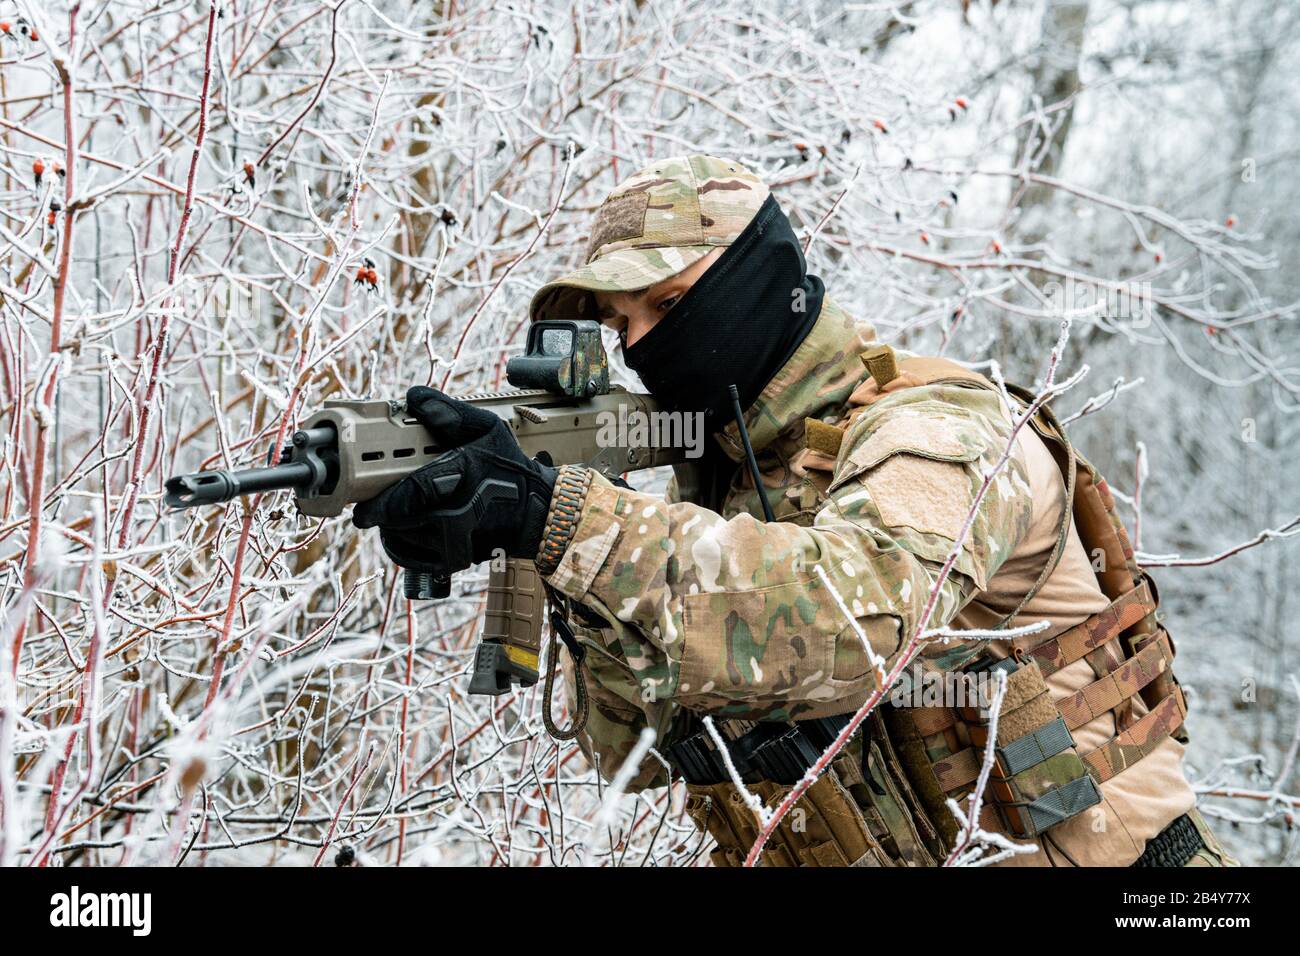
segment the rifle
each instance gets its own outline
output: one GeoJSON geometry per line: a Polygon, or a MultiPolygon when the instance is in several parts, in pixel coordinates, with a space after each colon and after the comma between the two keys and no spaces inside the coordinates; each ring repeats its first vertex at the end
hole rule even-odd
{"type": "MultiPolygon", "coordinates": [[[[548,455],[553,464],[584,464],[613,480],[630,471],[687,462],[685,443],[663,444],[649,439],[663,430],[617,427],[621,422],[654,422],[661,411],[651,397],[611,385],[599,324],[590,320],[545,320],[531,325],[524,354],[507,362],[507,380],[517,390],[473,395],[461,399],[494,413],[510,426],[525,455],[548,455]]],[[[445,452],[399,400],[329,400],[294,433],[275,466],[237,471],[206,471],[169,477],[165,485],[165,502],[175,510],[225,502],[240,496],[276,490],[292,490],[300,513],[315,517],[336,517],[349,505],[369,499],[445,452]]],[[[490,564],[484,633],[476,654],[470,693],[501,695],[515,683],[528,687],[536,683],[545,603],[541,579],[532,560],[493,560],[490,564]]],[[[443,599],[451,596],[451,577],[405,570],[403,591],[408,599],[443,599]]],[[[483,499],[479,506],[492,507],[491,499],[483,499]]]]}

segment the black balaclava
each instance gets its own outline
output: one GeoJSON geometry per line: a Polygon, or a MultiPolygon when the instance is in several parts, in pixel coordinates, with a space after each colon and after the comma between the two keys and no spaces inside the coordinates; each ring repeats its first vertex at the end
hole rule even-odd
{"type": "Polygon", "coordinates": [[[791,226],[775,199],[770,194],[756,215],[724,253],[650,331],[624,350],[626,362],[657,400],[672,410],[705,412],[708,432],[720,432],[733,417],[728,387],[736,384],[743,409],[747,409],[791,356],[813,326],[821,308],[825,288],[819,277],[807,273],[804,255],[791,226]]]}

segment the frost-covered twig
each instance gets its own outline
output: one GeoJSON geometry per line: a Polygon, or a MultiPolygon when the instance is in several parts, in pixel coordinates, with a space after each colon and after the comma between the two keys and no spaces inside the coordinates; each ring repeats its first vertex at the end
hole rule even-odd
{"type": "Polygon", "coordinates": [[[1279,527],[1262,531],[1253,538],[1211,556],[1199,558],[1182,558],[1176,555],[1154,555],[1138,552],[1136,556],[1139,564],[1145,568],[1158,567],[1199,567],[1211,565],[1263,543],[1293,537],[1300,533],[1300,515],[1297,516],[1279,527]]]}

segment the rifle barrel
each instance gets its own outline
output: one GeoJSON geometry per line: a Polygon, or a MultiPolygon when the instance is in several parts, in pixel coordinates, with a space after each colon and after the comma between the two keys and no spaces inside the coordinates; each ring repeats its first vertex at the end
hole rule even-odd
{"type": "Polygon", "coordinates": [[[312,483],[313,469],[306,462],[294,462],[271,467],[234,471],[207,471],[172,477],[165,484],[165,502],[170,508],[181,509],[228,501],[240,495],[276,490],[305,488],[312,483]]]}

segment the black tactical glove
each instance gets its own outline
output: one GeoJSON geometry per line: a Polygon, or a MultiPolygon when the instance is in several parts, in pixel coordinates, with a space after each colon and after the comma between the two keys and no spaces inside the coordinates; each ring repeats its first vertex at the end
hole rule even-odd
{"type": "Polygon", "coordinates": [[[492,413],[421,385],[407,391],[407,411],[425,426],[444,453],[372,499],[355,506],[351,520],[357,528],[379,527],[385,552],[399,567],[446,576],[491,558],[499,551],[516,558],[537,557],[557,474],[552,466],[525,456],[506,423],[492,413]]]}

